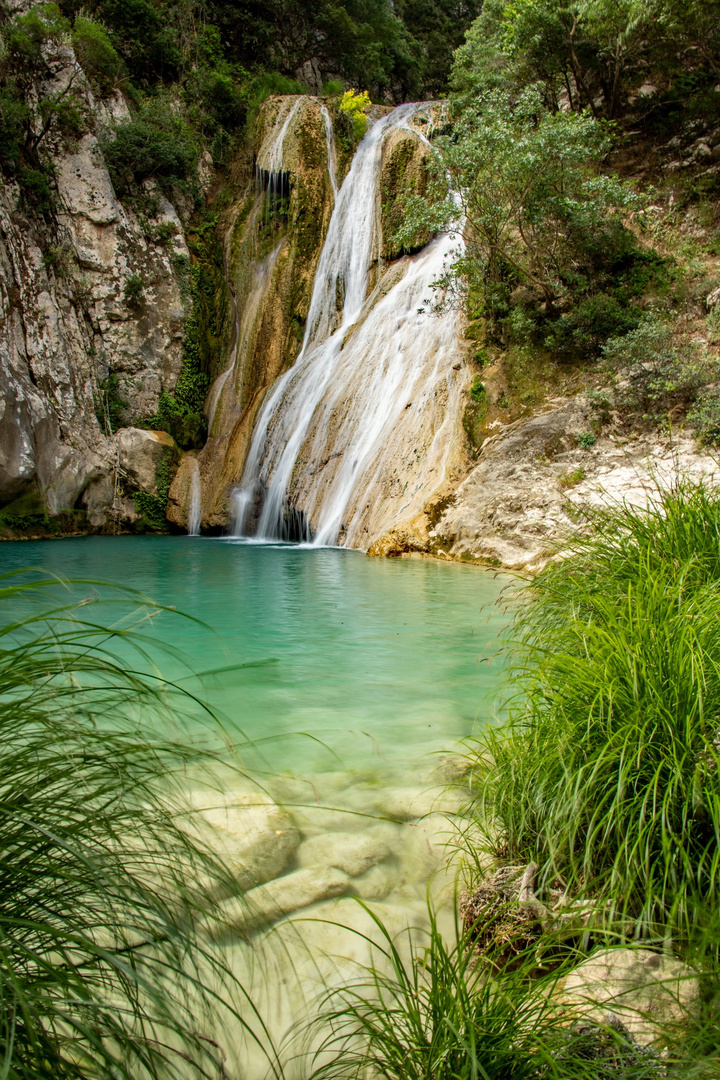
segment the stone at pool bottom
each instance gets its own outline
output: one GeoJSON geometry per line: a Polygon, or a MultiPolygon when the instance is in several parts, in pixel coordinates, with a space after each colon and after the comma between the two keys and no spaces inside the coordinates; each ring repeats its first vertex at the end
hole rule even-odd
{"type": "MultiPolygon", "coordinates": [[[[224,957],[263,1019],[277,1045],[283,1045],[284,1080],[307,1080],[308,1062],[298,1056],[316,1049],[328,1034],[328,1028],[317,1025],[321,1004],[332,990],[368,979],[367,969],[371,962],[390,973],[380,949],[386,943],[379,928],[368,911],[350,897],[313,906],[279,923],[267,933],[254,939],[252,946],[237,944],[223,950],[224,957]]],[[[377,903],[372,908],[395,941],[406,962],[410,960],[411,949],[420,946],[428,927],[427,916],[420,911],[388,903],[377,903]]],[[[229,1076],[242,1076],[243,1080],[268,1080],[268,1063],[260,1048],[229,1018],[224,1027],[228,1053],[226,1069],[229,1076]]],[[[240,1002],[240,1009],[248,1020],[252,1020],[251,1010],[240,1002]]]]}

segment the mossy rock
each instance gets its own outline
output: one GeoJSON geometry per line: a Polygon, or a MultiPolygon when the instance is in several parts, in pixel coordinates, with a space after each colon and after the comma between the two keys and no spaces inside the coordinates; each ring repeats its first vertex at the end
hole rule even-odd
{"type": "Polygon", "coordinates": [[[393,238],[404,223],[404,198],[411,194],[423,196],[426,192],[428,184],[427,161],[429,150],[419,137],[408,131],[397,130],[388,135],[383,152],[380,186],[382,238],[381,257],[388,261],[419,250],[431,240],[431,233],[425,229],[418,230],[410,245],[402,246],[393,238]]]}

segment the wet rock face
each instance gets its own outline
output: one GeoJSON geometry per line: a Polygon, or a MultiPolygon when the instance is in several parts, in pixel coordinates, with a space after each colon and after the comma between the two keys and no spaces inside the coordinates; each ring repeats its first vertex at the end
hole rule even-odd
{"type": "Polygon", "coordinates": [[[68,44],[49,44],[46,58],[51,78],[44,90],[59,94],[71,83],[82,101],[90,130],[70,144],[51,128],[40,146],[40,155],[56,176],[53,213],[44,217],[27,209],[19,186],[6,179],[0,188],[0,502],[7,503],[30,488],[38,488],[52,514],[81,504],[83,494],[92,484],[96,527],[105,526],[110,508],[104,496],[114,485],[107,483],[117,458],[117,441],[103,432],[96,415],[103,382],[112,373],[124,405],[119,419],[126,424],[151,416],[157,409],[160,391],[173,389],[181,366],[184,309],[175,261],[188,254],[179,217],[172,205],[150,186],[145,193],[149,220],[143,221],[117,198],[99,146],[99,136],[113,120],[122,120],[130,114],[120,93],[106,103],[96,100],[68,44]],[[151,239],[152,234],[170,238],[161,242],[151,239]]]}
{"type": "MultiPolygon", "coordinates": [[[[223,218],[226,273],[235,310],[235,342],[218,361],[217,375],[205,405],[210,434],[206,445],[197,458],[202,484],[202,522],[204,528],[225,528],[232,516],[231,490],[240,481],[256,415],[265,394],[279,376],[296,361],[302,343],[316,268],[331,216],[334,199],[331,175],[335,164],[328,152],[326,120],[321,103],[313,97],[270,97],[260,110],[252,150],[254,168],[245,163],[245,173],[235,201],[223,218]]],[[[170,491],[168,518],[184,528],[188,521],[191,462],[183,462],[170,491]]]]}
{"type": "Polygon", "coordinates": [[[579,395],[571,399],[556,400],[535,415],[504,426],[498,422],[496,432],[483,443],[478,462],[460,483],[448,486],[442,498],[423,515],[399,524],[375,541],[367,554],[385,556],[405,556],[417,553],[531,571],[539,570],[583,524],[587,510],[625,501],[645,507],[660,487],[671,486],[680,476],[714,485],[720,484],[720,469],[714,458],[698,450],[692,438],[674,435],[671,441],[655,433],[631,438],[593,432],[594,414],[585,396],[579,395]]]}
{"type": "Polygon", "coordinates": [[[394,236],[404,223],[404,198],[411,195],[424,195],[427,191],[430,148],[415,131],[394,131],[384,146],[380,185],[382,236],[382,258],[388,262],[403,255],[418,251],[428,243],[431,237],[427,230],[418,231],[408,246],[403,247],[394,236]]]}

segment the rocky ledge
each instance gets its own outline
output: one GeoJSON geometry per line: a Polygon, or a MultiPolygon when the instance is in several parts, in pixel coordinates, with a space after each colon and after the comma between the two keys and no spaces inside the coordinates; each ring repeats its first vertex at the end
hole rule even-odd
{"type": "Polygon", "coordinates": [[[588,510],[623,501],[638,506],[647,505],[660,488],[668,487],[682,478],[714,485],[720,481],[720,465],[715,457],[698,449],[695,440],[682,433],[619,435],[611,432],[594,434],[597,425],[589,399],[583,394],[573,398],[551,401],[543,411],[502,427],[483,444],[477,464],[468,475],[421,516],[396,527],[372,544],[368,555],[389,556],[423,554],[532,572],[541,568],[583,524],[588,510]]]}

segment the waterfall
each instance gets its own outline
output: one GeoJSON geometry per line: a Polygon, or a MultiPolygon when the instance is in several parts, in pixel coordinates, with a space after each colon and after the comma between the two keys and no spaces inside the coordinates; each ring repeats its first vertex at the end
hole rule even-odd
{"type": "Polygon", "coordinates": [[[316,275],[303,344],[295,365],[275,383],[258,417],[240,487],[235,492],[235,534],[244,535],[256,515],[258,538],[312,539],[314,543],[364,547],[401,518],[418,513],[447,478],[448,462],[461,409],[464,380],[458,342],[462,325],[458,311],[430,314],[431,286],[456,255],[459,240],[443,234],[415,256],[402,259],[380,276],[379,185],[383,145],[390,132],[407,127],[420,106],[411,104],[400,106],[372,126],[358,148],[350,170],[338,194],[316,275]],[[377,264],[379,279],[371,296],[367,297],[372,267],[377,264]]]}
{"type": "MultiPolygon", "coordinates": [[[[235,337],[228,368],[215,381],[208,396],[207,412],[209,434],[218,434],[214,431],[216,418],[221,410],[224,394],[232,379],[232,401],[225,406],[231,405],[231,423],[235,421],[244,408],[244,387],[247,362],[254,345],[258,330],[258,314],[265,297],[275,263],[283,244],[282,238],[263,260],[251,263],[249,289],[240,319],[234,292],[231,288],[235,314],[235,337]]],[[[227,417],[221,417],[220,429],[228,428],[227,417]]]]}
{"type": "Polygon", "coordinates": [[[188,535],[195,536],[200,535],[200,528],[202,512],[202,491],[200,471],[197,460],[193,458],[190,488],[190,497],[188,515],[188,535]]]}

